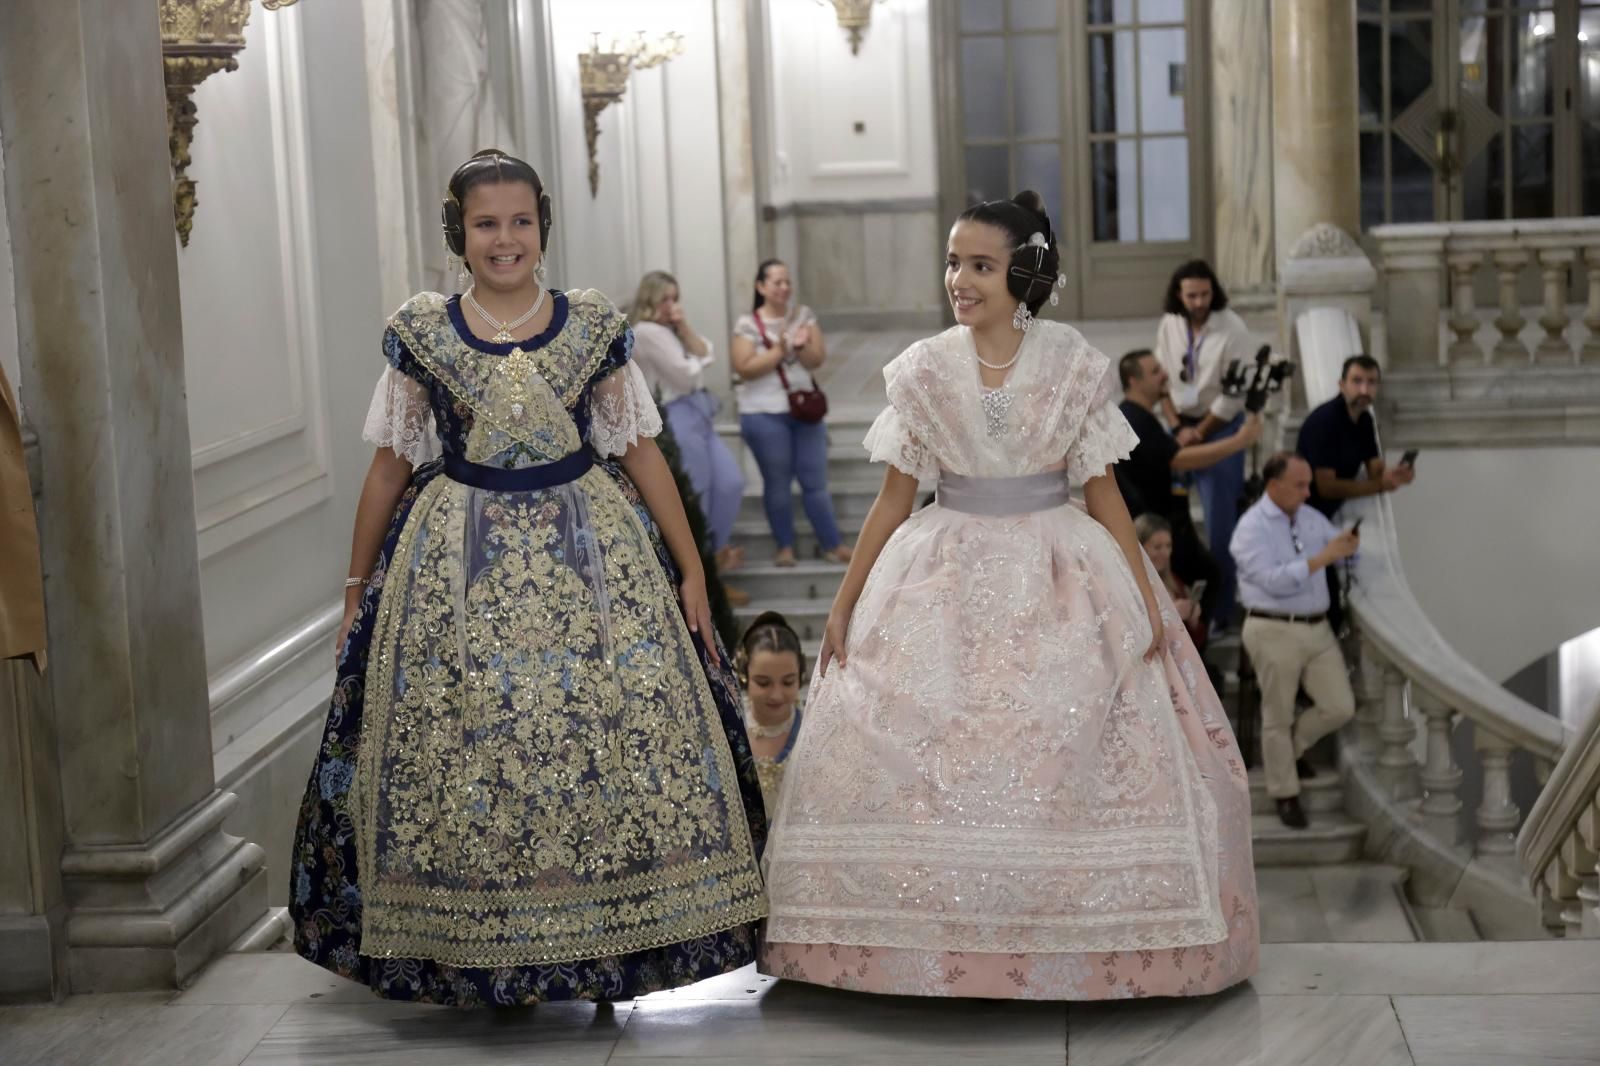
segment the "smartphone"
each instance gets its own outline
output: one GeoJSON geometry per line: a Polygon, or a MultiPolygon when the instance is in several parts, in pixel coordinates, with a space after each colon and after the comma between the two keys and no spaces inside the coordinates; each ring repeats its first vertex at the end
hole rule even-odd
{"type": "Polygon", "coordinates": [[[1189,588],[1189,598],[1193,601],[1198,601],[1203,598],[1207,585],[1206,580],[1198,580],[1189,588]]]}
{"type": "Polygon", "coordinates": [[[1405,450],[1400,460],[1400,465],[1413,467],[1419,450],[1415,448],[1405,450]]]}
{"type": "Polygon", "coordinates": [[[1348,531],[1354,535],[1359,536],[1360,529],[1364,518],[1358,517],[1348,531]]]}

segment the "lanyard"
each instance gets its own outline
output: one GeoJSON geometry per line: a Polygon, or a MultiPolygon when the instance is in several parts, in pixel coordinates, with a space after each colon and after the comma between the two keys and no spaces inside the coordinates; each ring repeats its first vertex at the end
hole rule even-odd
{"type": "Polygon", "coordinates": [[[1197,336],[1191,323],[1186,320],[1186,326],[1188,341],[1184,364],[1185,374],[1184,381],[1187,383],[1195,381],[1199,350],[1203,342],[1204,328],[1202,327],[1201,333],[1197,336]]]}

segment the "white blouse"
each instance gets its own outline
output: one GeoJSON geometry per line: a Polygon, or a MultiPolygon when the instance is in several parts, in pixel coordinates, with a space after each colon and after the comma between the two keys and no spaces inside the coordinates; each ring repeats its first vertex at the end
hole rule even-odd
{"type": "MultiPolygon", "coordinates": [[[[427,388],[393,367],[386,366],[375,388],[362,433],[363,440],[381,448],[392,448],[396,455],[417,467],[442,455],[427,388]]],[[[631,361],[596,384],[591,393],[589,443],[602,458],[624,455],[630,445],[659,434],[662,428],[661,416],[639,365],[631,361]]]]}
{"type": "Polygon", "coordinates": [[[703,372],[714,363],[714,352],[708,340],[706,355],[699,356],[692,355],[674,330],[657,322],[645,321],[634,325],[634,357],[650,387],[657,390],[662,403],[666,404],[703,389],[703,372]]]}
{"type": "MultiPolygon", "coordinates": [[[[790,410],[787,391],[774,369],[751,380],[741,381],[734,389],[737,406],[740,414],[787,414],[790,410]]],[[[781,322],[763,320],[768,338],[790,337],[797,328],[809,324],[815,329],[818,319],[809,307],[800,304],[781,322]]],[[[782,365],[791,390],[801,391],[812,388],[812,374],[792,356],[782,365]]],[[[735,323],[733,334],[751,340],[759,350],[765,346],[754,313],[742,315],[735,323]]]]}

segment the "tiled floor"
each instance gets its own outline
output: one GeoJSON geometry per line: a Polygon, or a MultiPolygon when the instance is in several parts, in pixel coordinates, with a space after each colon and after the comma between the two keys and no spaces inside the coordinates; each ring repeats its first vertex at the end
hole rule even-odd
{"type": "Polygon", "coordinates": [[[387,1003],[286,953],[224,956],[183,993],[74,998],[61,1005],[0,1009],[0,1062],[8,1066],[357,1066],[412,1066],[535,1063],[546,1065],[662,1062],[940,1066],[956,1063],[1218,1066],[1468,1066],[1600,1063],[1600,941],[1535,943],[1267,945],[1260,974],[1246,986],[1204,1000],[1055,1004],[885,998],[772,981],[747,970],[685,989],[606,1007],[572,1003],[503,1011],[461,1011],[387,1003]]]}

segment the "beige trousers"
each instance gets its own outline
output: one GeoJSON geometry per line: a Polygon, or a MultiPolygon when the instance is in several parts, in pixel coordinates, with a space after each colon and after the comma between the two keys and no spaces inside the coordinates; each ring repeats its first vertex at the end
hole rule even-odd
{"type": "Polygon", "coordinates": [[[1274,799],[1297,796],[1301,790],[1294,763],[1321,738],[1340,729],[1354,714],[1355,702],[1338,642],[1327,620],[1311,625],[1250,616],[1244,623],[1241,640],[1252,661],[1261,689],[1261,749],[1268,795],[1274,799]],[[1314,705],[1295,720],[1295,701],[1297,690],[1303,686],[1314,705]]]}

